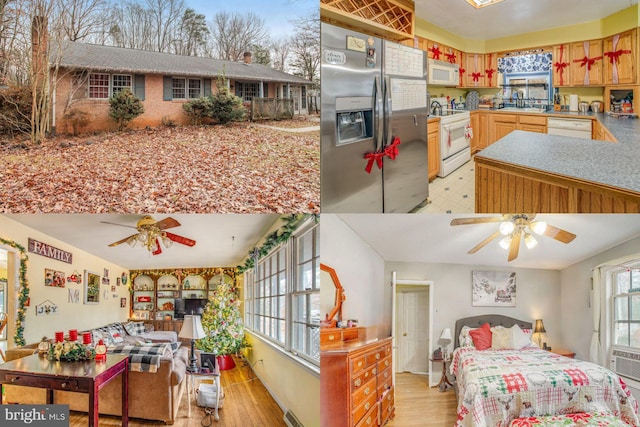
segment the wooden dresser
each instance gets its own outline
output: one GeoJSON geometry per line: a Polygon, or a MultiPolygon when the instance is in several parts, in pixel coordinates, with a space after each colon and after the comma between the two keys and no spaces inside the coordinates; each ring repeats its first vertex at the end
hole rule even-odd
{"type": "Polygon", "coordinates": [[[343,343],[323,347],[321,351],[321,426],[341,427],[382,426],[394,415],[394,396],[392,352],[391,337],[386,339],[343,343]]]}

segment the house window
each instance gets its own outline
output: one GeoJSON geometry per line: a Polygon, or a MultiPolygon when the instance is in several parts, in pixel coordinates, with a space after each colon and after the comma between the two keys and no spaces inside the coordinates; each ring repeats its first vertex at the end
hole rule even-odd
{"type": "Polygon", "coordinates": [[[251,101],[255,97],[259,97],[260,93],[260,83],[248,83],[236,82],[236,96],[240,97],[245,101],[251,101]]]}
{"type": "Polygon", "coordinates": [[[635,348],[640,348],[640,269],[636,268],[630,268],[626,269],[616,269],[611,272],[611,276],[613,288],[613,345],[635,348]]]}
{"type": "Polygon", "coordinates": [[[128,89],[132,91],[132,79],[131,75],[112,75],[112,94],[114,95],[120,92],[125,89],[128,89]]]}
{"type": "Polygon", "coordinates": [[[299,228],[290,239],[259,261],[257,270],[245,273],[246,298],[245,305],[246,326],[250,329],[292,354],[318,365],[320,353],[319,344],[320,308],[319,269],[319,226],[311,220],[306,224],[299,228]]]}
{"type": "Polygon", "coordinates": [[[90,74],[89,79],[89,98],[105,99],[109,98],[109,82],[110,78],[109,74],[90,74]]]}
{"type": "Polygon", "coordinates": [[[186,79],[182,78],[173,78],[173,87],[172,89],[173,99],[186,99],[186,79]]]}
{"type": "Polygon", "coordinates": [[[302,109],[306,109],[307,107],[306,88],[306,86],[301,86],[301,107],[302,109]]]}
{"type": "Polygon", "coordinates": [[[189,98],[191,99],[195,98],[199,98],[203,95],[201,90],[202,84],[201,80],[197,79],[189,79],[188,83],[189,85],[189,98]]]}

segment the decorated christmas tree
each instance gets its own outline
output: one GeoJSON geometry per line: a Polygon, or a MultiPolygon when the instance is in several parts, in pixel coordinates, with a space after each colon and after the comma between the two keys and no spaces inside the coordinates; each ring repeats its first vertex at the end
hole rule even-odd
{"type": "Polygon", "coordinates": [[[237,288],[221,280],[221,281],[209,296],[209,300],[202,316],[202,326],[208,336],[197,341],[196,347],[207,352],[212,352],[218,355],[226,355],[236,353],[241,349],[244,337],[244,327],[240,311],[240,301],[237,288]]]}

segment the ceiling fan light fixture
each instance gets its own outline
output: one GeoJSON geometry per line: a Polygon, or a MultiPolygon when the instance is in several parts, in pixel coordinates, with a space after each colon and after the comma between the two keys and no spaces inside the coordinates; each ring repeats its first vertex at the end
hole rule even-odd
{"type": "Polygon", "coordinates": [[[467,2],[477,9],[483,7],[491,5],[503,1],[501,0],[467,0],[467,2]]]}
{"type": "Polygon", "coordinates": [[[172,246],[173,242],[166,234],[167,233],[162,233],[162,242],[166,248],[170,248],[172,246]]]}
{"type": "Polygon", "coordinates": [[[529,228],[535,233],[539,235],[541,235],[545,233],[547,227],[547,223],[544,221],[534,221],[529,224],[529,228]]]}
{"type": "Polygon", "coordinates": [[[135,247],[136,243],[137,243],[136,236],[132,236],[125,242],[131,247],[135,247]]]}
{"type": "Polygon", "coordinates": [[[511,236],[505,236],[504,238],[500,240],[499,245],[502,249],[507,250],[508,250],[511,244],[511,240],[512,240],[511,236]]]}
{"type": "Polygon", "coordinates": [[[529,249],[532,249],[537,246],[538,243],[534,236],[529,233],[526,233],[524,238],[526,247],[529,249]]]}
{"type": "Polygon", "coordinates": [[[502,235],[507,236],[511,234],[515,229],[515,224],[511,221],[502,221],[499,226],[499,230],[502,235]]]}

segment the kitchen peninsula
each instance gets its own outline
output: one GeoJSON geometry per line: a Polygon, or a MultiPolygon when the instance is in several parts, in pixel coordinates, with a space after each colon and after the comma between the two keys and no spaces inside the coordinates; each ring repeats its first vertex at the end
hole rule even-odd
{"type": "Polygon", "coordinates": [[[569,113],[572,117],[591,118],[605,127],[618,142],[611,142],[520,131],[512,132],[475,155],[475,174],[476,180],[475,209],[477,213],[511,212],[598,213],[640,213],[640,173],[637,168],[640,155],[640,120],[613,118],[605,114],[569,113]]]}

